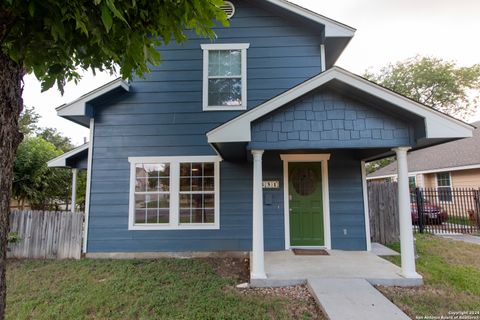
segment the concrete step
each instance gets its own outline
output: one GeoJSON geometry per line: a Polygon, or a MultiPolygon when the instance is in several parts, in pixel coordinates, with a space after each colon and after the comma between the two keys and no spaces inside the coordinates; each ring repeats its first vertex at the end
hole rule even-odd
{"type": "Polygon", "coordinates": [[[392,320],[409,320],[410,318],[364,279],[334,279],[312,278],[307,280],[307,284],[312,294],[319,304],[330,320],[383,320],[387,319],[392,320]]]}

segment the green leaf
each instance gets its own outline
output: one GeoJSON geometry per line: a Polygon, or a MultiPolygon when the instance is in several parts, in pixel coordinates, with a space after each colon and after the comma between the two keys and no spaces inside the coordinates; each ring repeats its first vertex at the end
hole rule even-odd
{"type": "Polygon", "coordinates": [[[35,3],[34,1],[30,1],[28,5],[28,10],[31,17],[33,17],[35,12],[35,3]]]}
{"type": "Polygon", "coordinates": [[[101,18],[104,26],[105,26],[107,33],[109,32],[111,28],[113,23],[113,19],[110,13],[110,12],[109,8],[105,5],[102,5],[101,8],[101,18]]]}

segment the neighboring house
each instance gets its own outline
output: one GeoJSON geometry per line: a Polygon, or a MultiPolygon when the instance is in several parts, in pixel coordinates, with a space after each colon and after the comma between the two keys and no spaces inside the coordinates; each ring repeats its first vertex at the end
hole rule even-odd
{"type": "MultiPolygon", "coordinates": [[[[471,136],[471,126],[397,94],[333,65],[354,35],[355,29],[283,0],[245,1],[231,3],[231,26],[214,28],[218,38],[213,42],[189,32],[190,40],[182,44],[171,44],[161,47],[162,64],[150,73],[129,83],[118,79],[57,109],[58,115],[89,128],[91,136],[88,159],[85,250],[87,257],[151,256],[179,252],[252,251],[252,279],[266,277],[263,265],[264,250],[273,251],[298,247],[349,250],[370,250],[370,242],[364,161],[396,153],[404,163],[407,147],[418,148],[471,136]]],[[[401,188],[400,200],[403,223],[402,241],[407,244],[402,261],[404,277],[419,277],[415,272],[412,235],[407,193],[401,188]]],[[[68,163],[70,155],[58,158],[62,165],[68,163]]]]}
{"type": "MultiPolygon", "coordinates": [[[[410,185],[413,187],[428,188],[480,188],[480,122],[476,122],[471,124],[476,127],[471,138],[451,142],[413,151],[408,153],[408,164],[410,185]]],[[[397,180],[397,163],[396,161],[368,175],[366,180],[373,181],[397,180]]]]}

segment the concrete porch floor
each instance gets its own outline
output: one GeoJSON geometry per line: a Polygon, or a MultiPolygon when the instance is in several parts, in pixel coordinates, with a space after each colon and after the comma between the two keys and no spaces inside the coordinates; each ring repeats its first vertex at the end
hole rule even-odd
{"type": "Polygon", "coordinates": [[[414,279],[404,278],[401,274],[401,269],[395,265],[379,257],[371,252],[361,251],[350,251],[328,250],[329,256],[305,256],[295,255],[291,250],[286,251],[265,252],[265,270],[267,275],[267,279],[252,279],[250,285],[253,287],[274,287],[294,285],[305,283],[309,279],[319,278],[342,279],[364,279],[373,285],[396,286],[416,286],[424,284],[422,279],[414,279]]]}

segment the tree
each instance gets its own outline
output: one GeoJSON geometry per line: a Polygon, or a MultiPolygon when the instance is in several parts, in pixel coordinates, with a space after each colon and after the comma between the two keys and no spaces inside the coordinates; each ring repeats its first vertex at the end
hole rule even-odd
{"type": "MultiPolygon", "coordinates": [[[[414,100],[455,117],[467,120],[474,113],[479,102],[480,84],[480,63],[469,67],[459,67],[453,62],[431,57],[425,57],[417,56],[394,64],[390,64],[383,68],[376,74],[366,71],[364,77],[385,87],[410,98],[414,100]]],[[[388,158],[374,161],[367,164],[367,171],[373,172],[389,164],[395,160],[395,157],[388,158]]]]}
{"type": "Polygon", "coordinates": [[[67,182],[59,175],[57,171],[47,167],[47,161],[63,153],[63,151],[59,150],[51,143],[40,137],[27,137],[20,144],[18,149],[14,166],[14,176],[12,190],[13,196],[23,204],[27,199],[35,209],[44,209],[48,200],[59,196],[59,193],[65,193],[65,185],[68,189],[69,184],[67,176],[67,182]]]}
{"type": "Polygon", "coordinates": [[[21,133],[25,136],[31,135],[36,133],[38,130],[38,122],[40,118],[40,115],[35,111],[33,107],[24,107],[23,110],[20,115],[19,120],[19,129],[21,133]]]}
{"type": "Polygon", "coordinates": [[[160,54],[156,48],[174,39],[179,43],[187,39],[185,29],[191,29],[201,36],[215,37],[212,27],[215,19],[227,25],[226,15],[219,7],[224,0],[132,0],[128,1],[110,0],[83,1],[79,0],[53,0],[35,1],[3,0],[0,4],[0,213],[0,320],[4,317],[6,296],[5,275],[7,236],[9,225],[8,213],[11,193],[12,171],[16,149],[22,140],[18,122],[22,106],[23,76],[27,73],[33,73],[41,81],[43,91],[56,84],[61,93],[66,81],[77,81],[81,78],[78,69],[116,72],[117,65],[123,78],[132,78],[133,74],[140,76],[149,71],[149,66],[160,64],[160,54]]]}
{"type": "Polygon", "coordinates": [[[69,151],[74,148],[70,138],[64,136],[60,133],[59,133],[57,129],[53,128],[44,128],[39,131],[38,136],[43,138],[45,140],[53,144],[56,148],[65,152],[69,151]]]}
{"type": "Polygon", "coordinates": [[[376,74],[367,71],[364,77],[398,93],[406,96],[414,100],[455,117],[467,120],[475,111],[479,101],[480,79],[480,63],[469,67],[459,67],[453,62],[437,58],[417,56],[394,64],[390,64],[383,68],[376,74]]]}

